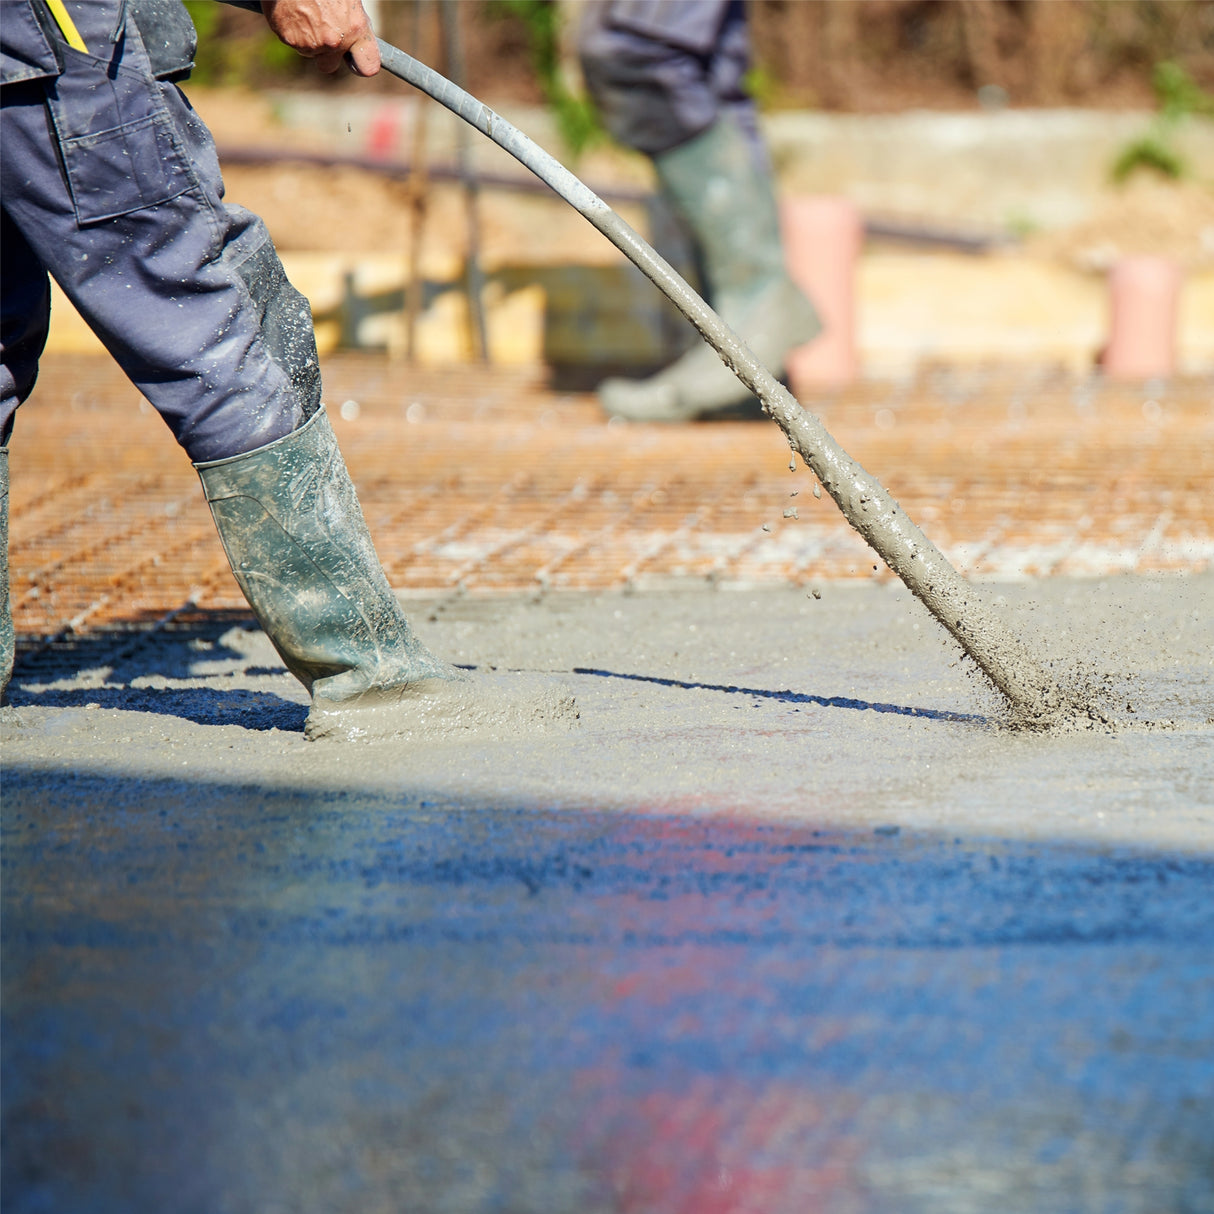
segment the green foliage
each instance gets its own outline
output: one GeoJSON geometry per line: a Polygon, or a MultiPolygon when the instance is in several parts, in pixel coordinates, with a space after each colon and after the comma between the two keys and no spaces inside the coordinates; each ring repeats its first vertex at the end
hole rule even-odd
{"type": "Polygon", "coordinates": [[[1183,158],[1173,145],[1173,137],[1178,126],[1193,115],[1214,115],[1214,97],[1202,89],[1182,66],[1172,61],[1163,61],[1155,65],[1151,81],[1158,101],[1158,111],[1148,131],[1125,147],[1118,156],[1112,167],[1111,174],[1114,182],[1123,183],[1137,170],[1142,169],[1155,172],[1174,181],[1186,175],[1188,168],[1183,158]]]}
{"type": "Polygon", "coordinates": [[[1152,78],[1152,85],[1158,101],[1160,118],[1167,121],[1176,121],[1191,115],[1214,115],[1214,97],[1200,87],[1183,67],[1171,60],[1156,64],[1152,78]]]}
{"type": "Polygon", "coordinates": [[[1186,172],[1185,162],[1179,154],[1154,132],[1150,132],[1128,144],[1118,156],[1112,168],[1112,179],[1119,184],[1124,183],[1136,170],[1144,169],[1156,172],[1162,176],[1174,180],[1182,178],[1186,172]]]}
{"type": "Polygon", "coordinates": [[[185,7],[197,31],[198,43],[195,58],[195,66],[190,78],[195,82],[206,85],[215,83],[222,71],[223,49],[216,38],[222,12],[222,8],[211,0],[184,0],[185,7]]]}
{"type": "Polygon", "coordinates": [[[249,33],[231,31],[231,11],[213,0],[183,0],[198,34],[198,45],[191,80],[200,85],[229,85],[262,83],[298,74],[304,69],[304,61],[293,50],[282,43],[263,22],[258,22],[249,33]]]}
{"type": "Polygon", "coordinates": [[[761,110],[766,111],[776,107],[783,92],[782,85],[774,73],[764,65],[756,63],[749,68],[743,79],[743,88],[761,110]]]}
{"type": "Polygon", "coordinates": [[[184,5],[201,40],[213,34],[218,26],[222,10],[211,0],[183,0],[184,5]]]}
{"type": "Polygon", "coordinates": [[[293,75],[301,72],[301,64],[305,62],[297,52],[272,34],[260,40],[257,54],[262,66],[272,75],[293,75]]]}
{"type": "Polygon", "coordinates": [[[492,0],[490,10],[516,17],[527,31],[532,66],[544,97],[553,112],[561,137],[575,157],[602,141],[606,135],[592,100],[570,88],[560,63],[560,12],[553,0],[492,0]]]}
{"type": "Polygon", "coordinates": [[[1041,225],[1030,213],[1024,210],[1017,209],[1011,212],[1006,219],[1005,226],[1008,232],[1017,239],[1024,240],[1034,235],[1041,230],[1041,225]]]}

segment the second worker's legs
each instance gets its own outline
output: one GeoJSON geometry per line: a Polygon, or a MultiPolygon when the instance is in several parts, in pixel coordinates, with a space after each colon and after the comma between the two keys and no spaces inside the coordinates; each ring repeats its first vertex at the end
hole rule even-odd
{"type": "MultiPolygon", "coordinates": [[[[820,327],[815,310],[786,273],[770,163],[758,132],[754,105],[742,87],[749,60],[749,39],[741,0],[603,0],[589,7],[579,39],[585,79],[609,130],[619,141],[651,156],[661,190],[693,236],[705,274],[707,300],[773,373],[781,373],[787,352],[815,337],[820,327]]],[[[607,413],[635,420],[682,421],[727,411],[748,400],[751,395],[707,345],[698,342],[685,356],[647,380],[608,379],[599,387],[600,400],[607,413]]]]}

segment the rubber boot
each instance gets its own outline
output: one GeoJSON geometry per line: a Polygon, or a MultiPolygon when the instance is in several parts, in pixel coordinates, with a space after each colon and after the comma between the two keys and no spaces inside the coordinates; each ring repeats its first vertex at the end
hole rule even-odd
{"type": "Polygon", "coordinates": [[[8,526],[9,476],[8,447],[3,445],[0,449],[0,706],[6,702],[8,685],[11,677],[14,662],[15,642],[9,595],[8,526]]]}
{"type": "Polygon", "coordinates": [[[414,635],[384,575],[328,418],[322,409],[294,433],[255,451],[224,460],[195,465],[236,580],[264,630],[288,668],[311,693],[312,704],[304,730],[309,739],[411,735],[430,739],[470,729],[516,731],[568,723],[578,715],[572,701],[526,679],[468,675],[431,654],[414,635]]]}
{"type": "MultiPolygon", "coordinates": [[[[661,187],[691,229],[701,255],[710,301],[722,319],[734,329],[772,373],[780,376],[787,353],[815,337],[822,327],[811,303],[787,276],[771,177],[756,161],[754,147],[736,119],[727,113],[706,131],[654,160],[661,187]]],[[[751,392],[724,365],[712,347],[700,342],[670,366],[646,380],[608,379],[597,390],[606,413],[636,421],[682,422],[733,410],[751,399],[751,392]]]]}

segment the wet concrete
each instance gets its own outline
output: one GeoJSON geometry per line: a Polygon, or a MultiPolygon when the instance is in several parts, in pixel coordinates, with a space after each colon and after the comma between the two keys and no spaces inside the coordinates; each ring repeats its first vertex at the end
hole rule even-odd
{"type": "Polygon", "coordinates": [[[1194,577],[996,587],[1009,613],[1035,628],[1044,661],[1079,652],[1113,679],[1119,718],[1171,723],[1030,738],[1000,729],[997,708],[900,588],[823,585],[819,600],[798,591],[411,603],[423,639],[457,662],[545,671],[579,701],[579,728],[558,738],[456,741],[429,747],[303,742],[306,698],[238,618],[199,619],[26,658],[17,671],[4,737],[4,1208],[88,1211],[1202,1211],[1214,1209],[1214,780],[1211,579],[1194,577]]]}

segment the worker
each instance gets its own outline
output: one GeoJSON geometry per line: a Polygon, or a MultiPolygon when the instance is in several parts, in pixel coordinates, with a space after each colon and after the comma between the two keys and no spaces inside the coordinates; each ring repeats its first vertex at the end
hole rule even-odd
{"type": "MultiPolygon", "coordinates": [[[[610,135],[652,158],[660,189],[692,235],[709,302],[774,375],[781,375],[788,352],[812,339],[822,327],[811,303],[789,278],[785,266],[770,161],[758,130],[755,104],[743,87],[751,55],[743,0],[589,0],[578,32],[578,50],[586,86],[610,135]]],[[[711,348],[699,341],[685,355],[655,375],[643,380],[607,379],[598,388],[599,399],[607,414],[635,421],[675,422],[707,417],[736,409],[751,395],[711,348]]]]}
{"type": "MultiPolygon", "coordinates": [[[[469,695],[466,675],[428,652],[411,630],[380,565],[321,399],[321,380],[308,302],[288,281],[265,226],[256,215],[226,201],[213,139],[176,84],[190,72],[196,31],[180,0],[4,0],[0,40],[3,261],[0,390],[0,489],[4,502],[0,695],[12,676],[13,634],[8,591],[7,530],[8,448],[16,408],[32,391],[49,324],[48,272],[146,399],[157,409],[196,468],[235,578],[287,667],[311,691],[308,736],[342,731],[350,711],[423,694],[461,700],[469,695]]],[[[371,76],[381,68],[377,43],[359,0],[276,0],[263,6],[271,30],[328,73],[348,62],[358,75],[371,76]]]]}

